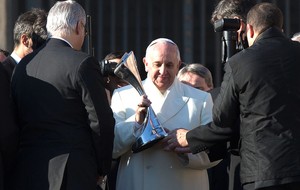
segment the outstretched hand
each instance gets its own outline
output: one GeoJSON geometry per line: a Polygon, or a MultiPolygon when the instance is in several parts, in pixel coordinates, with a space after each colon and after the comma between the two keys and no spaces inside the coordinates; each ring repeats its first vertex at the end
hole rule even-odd
{"type": "Polygon", "coordinates": [[[177,153],[189,153],[191,152],[189,146],[188,148],[188,143],[186,139],[186,133],[189,131],[186,129],[180,128],[172,131],[168,131],[168,136],[163,139],[162,142],[165,146],[164,145],[164,150],[169,151],[173,151],[177,153]]]}

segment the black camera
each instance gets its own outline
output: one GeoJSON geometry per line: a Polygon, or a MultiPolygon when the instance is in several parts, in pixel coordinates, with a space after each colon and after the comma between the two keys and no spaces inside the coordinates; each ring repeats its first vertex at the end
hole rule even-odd
{"type": "Polygon", "coordinates": [[[238,52],[249,46],[244,42],[246,41],[241,40],[239,43],[238,38],[238,34],[237,32],[240,28],[240,20],[238,19],[223,18],[223,19],[216,20],[214,24],[214,28],[215,32],[223,32],[222,41],[222,62],[225,63],[232,56],[238,52]]]}
{"type": "Polygon", "coordinates": [[[108,77],[109,75],[111,76],[115,76],[114,71],[118,63],[114,62],[110,62],[109,60],[103,60],[99,62],[101,73],[103,77],[108,77]]]}
{"type": "Polygon", "coordinates": [[[214,27],[215,32],[232,31],[237,31],[240,27],[240,20],[238,19],[234,19],[222,18],[224,19],[220,19],[216,21],[215,20],[214,27]]]}

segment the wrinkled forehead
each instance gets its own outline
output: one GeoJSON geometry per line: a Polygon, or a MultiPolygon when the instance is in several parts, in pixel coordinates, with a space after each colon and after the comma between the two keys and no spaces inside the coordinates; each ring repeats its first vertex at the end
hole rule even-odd
{"type": "Polygon", "coordinates": [[[151,62],[171,62],[178,63],[180,60],[178,54],[178,48],[174,45],[166,43],[157,43],[150,48],[147,56],[147,60],[151,62]]]}
{"type": "Polygon", "coordinates": [[[159,40],[155,40],[152,42],[150,44],[147,48],[146,53],[146,58],[148,59],[151,57],[163,56],[175,56],[178,61],[180,61],[180,53],[178,47],[173,41],[169,40],[165,40],[157,39],[159,40]]]}

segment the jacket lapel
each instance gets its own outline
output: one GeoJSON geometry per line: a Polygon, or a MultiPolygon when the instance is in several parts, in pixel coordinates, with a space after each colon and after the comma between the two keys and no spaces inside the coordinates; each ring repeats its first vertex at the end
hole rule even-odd
{"type": "Polygon", "coordinates": [[[165,94],[163,96],[160,92],[150,80],[146,80],[144,84],[144,85],[148,87],[144,88],[147,89],[146,93],[148,97],[152,103],[151,105],[153,109],[156,114],[159,121],[162,125],[177,114],[187,103],[189,99],[189,97],[184,96],[184,91],[177,78],[175,78],[175,81],[165,94]]]}

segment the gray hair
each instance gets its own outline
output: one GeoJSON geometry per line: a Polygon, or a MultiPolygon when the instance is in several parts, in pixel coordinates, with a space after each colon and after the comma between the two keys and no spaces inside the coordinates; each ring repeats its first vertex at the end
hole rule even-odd
{"type": "Polygon", "coordinates": [[[22,35],[26,35],[28,37],[32,39],[33,44],[32,49],[36,49],[42,45],[47,39],[46,23],[47,21],[47,12],[41,9],[35,8],[33,8],[33,9],[24,13],[20,15],[15,23],[14,28],[14,43],[15,47],[20,45],[20,40],[22,35]]]}
{"type": "Polygon", "coordinates": [[[181,60],[180,56],[180,52],[178,47],[176,43],[169,39],[165,38],[159,38],[157,39],[152,41],[148,46],[146,50],[146,54],[145,57],[148,58],[150,50],[152,49],[153,45],[158,44],[156,43],[161,43],[165,44],[169,43],[175,45],[177,50],[177,57],[179,61],[181,60]]]}
{"type": "Polygon", "coordinates": [[[79,21],[82,21],[85,26],[86,22],[86,15],[85,11],[80,4],[75,1],[71,0],[66,0],[68,1],[57,1],[53,7],[49,10],[47,21],[47,25],[46,25],[49,36],[60,36],[69,35],[74,31],[75,31],[77,25],[79,21]]]}
{"type": "Polygon", "coordinates": [[[177,75],[178,78],[180,78],[184,75],[189,72],[197,75],[205,79],[205,81],[208,87],[213,88],[213,82],[212,75],[208,68],[198,63],[191,63],[193,64],[188,64],[181,69],[179,71],[177,75]]]}

